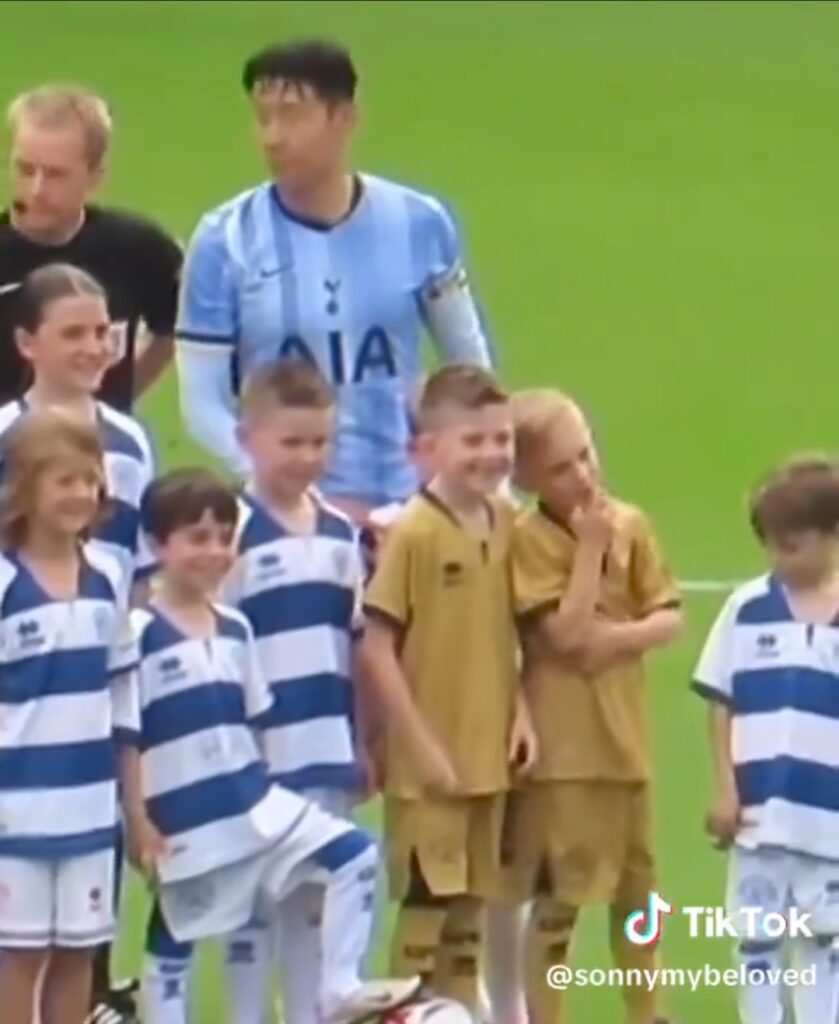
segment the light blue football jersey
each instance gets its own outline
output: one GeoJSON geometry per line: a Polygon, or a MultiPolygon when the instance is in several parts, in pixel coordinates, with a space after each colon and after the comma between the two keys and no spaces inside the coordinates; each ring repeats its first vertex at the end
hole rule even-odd
{"type": "Polygon", "coordinates": [[[417,487],[416,476],[408,454],[408,404],[413,401],[422,370],[422,330],[427,327],[443,361],[492,365],[492,351],[462,265],[458,234],[451,215],[439,200],[382,178],[360,175],[358,201],[350,216],[329,227],[301,219],[284,206],[274,185],[267,183],[243,193],[203,217],[190,244],[186,262],[178,329],[179,370],[185,421],[195,437],[240,474],[248,470],[235,436],[236,382],[259,366],[287,356],[314,361],[335,387],[338,397],[338,420],[332,455],[321,488],[328,497],[350,496],[376,505],[407,498],[417,487]]]}

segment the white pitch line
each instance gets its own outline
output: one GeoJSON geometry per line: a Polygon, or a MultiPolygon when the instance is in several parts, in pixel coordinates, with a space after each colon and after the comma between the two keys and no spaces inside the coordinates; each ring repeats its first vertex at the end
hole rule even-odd
{"type": "Polygon", "coordinates": [[[679,589],[687,593],[726,593],[733,590],[743,582],[740,580],[685,580],[678,583],[679,589]]]}

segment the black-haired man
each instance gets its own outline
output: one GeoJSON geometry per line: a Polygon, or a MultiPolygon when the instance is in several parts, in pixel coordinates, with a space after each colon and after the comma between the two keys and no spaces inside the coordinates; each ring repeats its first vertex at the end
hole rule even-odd
{"type": "Polygon", "coordinates": [[[323,40],[269,47],[247,60],[242,77],[271,179],[206,214],[199,225],[188,251],[178,329],[177,355],[184,415],[189,432],[239,474],[248,470],[236,437],[236,391],[230,362],[242,377],[260,365],[284,357],[308,358],[315,362],[337,390],[338,432],[322,487],[326,495],[360,520],[367,509],[409,497],[418,483],[408,452],[408,407],[421,372],[421,334],[427,326],[443,361],[490,365],[491,348],[465,276],[456,225],[441,200],[388,180],[351,171],[350,145],[359,115],[355,97],[358,76],[348,52],[323,40]]]}

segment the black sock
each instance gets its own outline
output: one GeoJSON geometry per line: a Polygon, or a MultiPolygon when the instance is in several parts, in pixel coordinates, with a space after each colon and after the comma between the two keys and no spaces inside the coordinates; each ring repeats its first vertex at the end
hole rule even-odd
{"type": "Polygon", "coordinates": [[[92,1001],[94,1005],[101,1001],[109,993],[111,978],[110,974],[111,944],[97,947],[94,954],[92,976],[92,1001]]]}

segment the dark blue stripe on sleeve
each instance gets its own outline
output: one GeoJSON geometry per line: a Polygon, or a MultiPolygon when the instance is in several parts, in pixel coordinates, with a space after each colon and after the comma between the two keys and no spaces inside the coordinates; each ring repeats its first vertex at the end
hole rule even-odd
{"type": "Polygon", "coordinates": [[[703,683],[695,679],[691,684],[691,689],[701,697],[711,702],[727,706],[731,706],[731,699],[725,694],[716,688],[703,683]]]}
{"type": "Polygon", "coordinates": [[[119,726],[114,728],[114,739],[118,746],[126,746],[135,748],[139,748],[141,744],[141,736],[139,731],[119,726]]]}

